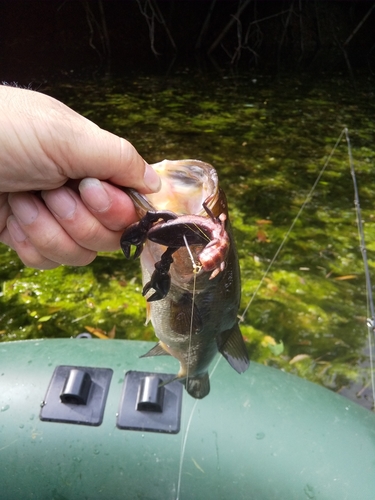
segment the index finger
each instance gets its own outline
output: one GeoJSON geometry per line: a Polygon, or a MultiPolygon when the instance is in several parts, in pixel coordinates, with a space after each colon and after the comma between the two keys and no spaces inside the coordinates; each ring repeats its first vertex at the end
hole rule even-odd
{"type": "Polygon", "coordinates": [[[81,181],[79,185],[79,190],[82,201],[90,211],[104,226],[113,231],[121,231],[134,222],[138,221],[138,217],[133,203],[129,196],[120,189],[106,182],[102,182],[97,179],[87,178],[81,181]]]}

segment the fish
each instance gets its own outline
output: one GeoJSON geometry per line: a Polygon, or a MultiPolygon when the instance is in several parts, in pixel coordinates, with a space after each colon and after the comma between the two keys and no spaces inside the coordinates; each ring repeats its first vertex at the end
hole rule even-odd
{"type": "Polygon", "coordinates": [[[126,190],[133,201],[140,220],[127,228],[121,238],[121,248],[127,258],[140,256],[144,294],[147,300],[147,321],[151,321],[156,335],[160,342],[142,357],[165,355],[171,355],[180,362],[180,368],[174,380],[178,380],[184,384],[187,391],[193,398],[202,399],[210,393],[209,366],[219,351],[237,373],[243,373],[249,366],[248,352],[238,324],[238,312],[241,295],[240,268],[232,230],[229,219],[227,200],[219,185],[217,172],[211,165],[199,160],[164,160],[152,165],[161,178],[162,187],[158,193],[143,195],[131,189],[126,190]],[[136,249],[132,256],[133,245],[136,249]]]}

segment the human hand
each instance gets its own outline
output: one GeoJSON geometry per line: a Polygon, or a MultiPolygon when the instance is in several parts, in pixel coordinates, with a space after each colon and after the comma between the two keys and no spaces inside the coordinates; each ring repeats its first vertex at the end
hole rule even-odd
{"type": "Polygon", "coordinates": [[[86,265],[94,259],[98,251],[118,249],[121,234],[124,228],[137,219],[133,203],[123,191],[112,184],[131,187],[145,194],[159,190],[160,181],[156,173],[141,157],[129,142],[102,129],[53,98],[29,90],[0,86],[0,241],[14,249],[27,266],[43,269],[52,269],[60,264],[77,265],[86,265]]]}

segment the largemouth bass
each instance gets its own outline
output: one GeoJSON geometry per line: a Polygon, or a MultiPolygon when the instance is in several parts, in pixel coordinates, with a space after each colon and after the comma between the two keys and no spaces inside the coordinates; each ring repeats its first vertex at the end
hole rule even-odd
{"type": "Polygon", "coordinates": [[[143,279],[143,294],[147,296],[148,316],[160,341],[145,356],[170,354],[180,362],[180,369],[176,377],[185,384],[187,392],[195,398],[204,398],[210,391],[208,368],[218,351],[239,374],[249,367],[248,353],[238,325],[237,315],[240,301],[240,273],[238,259],[230,225],[225,195],[218,185],[217,173],[211,165],[197,160],[185,160],[173,161],[165,160],[152,166],[162,179],[162,188],[158,193],[145,196],[132,190],[128,190],[141,220],[127,228],[121,238],[121,246],[126,257],[131,257],[131,246],[136,245],[135,257],[140,255],[143,279]]]}

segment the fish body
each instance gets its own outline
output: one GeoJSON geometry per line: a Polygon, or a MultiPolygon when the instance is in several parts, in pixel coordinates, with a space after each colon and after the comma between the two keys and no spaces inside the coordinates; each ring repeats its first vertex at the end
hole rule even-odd
{"type": "MultiPolygon", "coordinates": [[[[228,217],[227,204],[224,193],[219,189],[217,175],[212,166],[197,160],[187,160],[171,161],[165,160],[153,166],[162,179],[162,190],[158,193],[145,196],[130,192],[140,217],[154,220],[161,214],[161,221],[149,223],[139,243],[144,290],[148,300],[148,316],[160,341],[146,356],[170,354],[180,362],[180,369],[176,377],[184,383],[189,394],[196,398],[204,398],[210,391],[208,368],[216,354],[220,352],[237,372],[241,373],[249,367],[248,353],[239,329],[237,316],[240,300],[240,272],[237,254],[228,217]],[[160,278],[161,289],[151,296],[149,292],[158,288],[160,278]],[[163,266],[163,258],[168,262],[163,266]],[[159,265],[163,273],[157,270],[159,265]]],[[[125,231],[121,241],[125,254],[129,256],[127,246],[134,242],[133,234],[139,234],[141,223],[136,223],[125,231]]]]}

